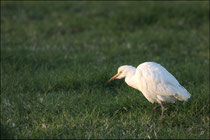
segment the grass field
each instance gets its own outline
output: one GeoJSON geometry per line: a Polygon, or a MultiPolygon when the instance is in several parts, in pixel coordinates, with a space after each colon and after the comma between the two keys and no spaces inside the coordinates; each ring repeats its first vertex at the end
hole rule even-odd
{"type": "Polygon", "coordinates": [[[209,2],[180,2],[79,2],[1,2],[1,138],[92,138],[108,139],[113,138],[121,139],[130,138],[200,138],[209,139],[209,16],[209,2]],[[151,104],[139,91],[127,86],[124,80],[116,80],[108,85],[107,80],[117,72],[118,67],[125,64],[136,66],[146,61],[154,61],[162,65],[177,78],[177,79],[192,95],[188,102],[182,102],[178,101],[174,104],[169,105],[163,120],[159,120],[160,110],[155,114],[155,119],[151,121],[151,110],[157,104],[151,104]]]}

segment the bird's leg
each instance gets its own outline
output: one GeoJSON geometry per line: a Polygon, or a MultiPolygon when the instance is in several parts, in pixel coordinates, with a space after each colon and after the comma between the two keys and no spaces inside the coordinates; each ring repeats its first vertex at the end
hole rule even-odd
{"type": "Polygon", "coordinates": [[[161,114],[161,118],[159,119],[162,119],[164,114],[164,111],[168,109],[164,108],[165,107],[161,104],[163,103],[160,104],[162,112],[161,114]]]}
{"type": "Polygon", "coordinates": [[[159,105],[155,106],[152,110],[152,118],[153,118],[155,111],[161,106],[159,105]]]}
{"type": "MultiPolygon", "coordinates": [[[[165,111],[168,109],[164,107],[162,103],[160,103],[160,105],[155,106],[152,110],[152,119],[153,117],[155,112],[160,106],[161,108],[161,112],[162,110],[161,117],[160,119],[162,119],[165,111]]],[[[170,104],[171,103],[166,103],[168,102],[164,103],[164,105],[170,104]]]]}

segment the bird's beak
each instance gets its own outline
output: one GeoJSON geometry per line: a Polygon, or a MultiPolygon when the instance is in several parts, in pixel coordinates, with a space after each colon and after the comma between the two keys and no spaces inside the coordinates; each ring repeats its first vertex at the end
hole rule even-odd
{"type": "Polygon", "coordinates": [[[110,82],[118,77],[121,73],[118,73],[115,75],[111,78],[110,78],[108,82],[110,82]]]}

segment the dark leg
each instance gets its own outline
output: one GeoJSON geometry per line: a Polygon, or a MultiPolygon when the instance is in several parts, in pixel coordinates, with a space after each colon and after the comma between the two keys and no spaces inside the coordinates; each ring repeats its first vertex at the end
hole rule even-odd
{"type": "Polygon", "coordinates": [[[161,106],[159,105],[157,106],[155,106],[152,110],[152,118],[153,118],[155,111],[161,106]]]}

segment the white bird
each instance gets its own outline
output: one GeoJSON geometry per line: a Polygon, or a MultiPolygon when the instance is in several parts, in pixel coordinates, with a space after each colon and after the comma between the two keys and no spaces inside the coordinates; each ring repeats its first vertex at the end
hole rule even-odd
{"type": "Polygon", "coordinates": [[[153,62],[145,62],[141,64],[136,68],[132,66],[128,65],[124,65],[119,67],[118,69],[118,73],[112,77],[109,81],[109,82],[115,79],[120,79],[125,78],[125,82],[130,86],[142,92],[145,97],[149,102],[153,103],[157,103],[161,104],[153,108],[152,112],[152,116],[153,116],[156,109],[161,106],[162,111],[161,116],[162,119],[163,117],[164,111],[167,109],[163,107],[163,102],[170,103],[174,103],[176,99],[180,100],[181,101],[186,101],[190,98],[191,94],[182,86],[179,83],[173,75],[167,71],[164,67],[157,63],[153,62]]]}

